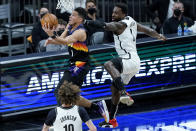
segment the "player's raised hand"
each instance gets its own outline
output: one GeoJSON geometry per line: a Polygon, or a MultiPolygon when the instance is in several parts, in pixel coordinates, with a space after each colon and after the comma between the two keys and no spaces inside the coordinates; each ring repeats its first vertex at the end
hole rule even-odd
{"type": "Polygon", "coordinates": [[[160,34],[159,33],[159,37],[157,39],[164,41],[168,40],[167,39],[164,35],[160,34]]]}

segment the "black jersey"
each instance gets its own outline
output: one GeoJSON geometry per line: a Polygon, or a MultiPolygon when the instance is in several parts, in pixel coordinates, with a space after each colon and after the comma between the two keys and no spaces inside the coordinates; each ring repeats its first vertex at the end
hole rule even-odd
{"type": "MultiPolygon", "coordinates": [[[[86,46],[87,41],[85,40],[84,42],[78,41],[74,43],[72,43],[68,45],[68,48],[70,59],[69,58],[70,63],[74,63],[78,61],[83,62],[88,62],[89,60],[89,51],[87,45],[86,46]]],[[[71,25],[68,29],[68,36],[72,34],[77,30],[81,29],[85,30],[84,26],[82,25],[84,24],[80,24],[77,28],[71,31],[71,27],[72,29],[71,25]]]]}

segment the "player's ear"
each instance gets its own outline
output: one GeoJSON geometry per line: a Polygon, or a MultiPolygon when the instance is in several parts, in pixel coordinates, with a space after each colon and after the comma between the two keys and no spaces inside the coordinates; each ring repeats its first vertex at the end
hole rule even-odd
{"type": "Polygon", "coordinates": [[[84,19],[80,17],[79,20],[82,24],[84,20],[84,19]]]}

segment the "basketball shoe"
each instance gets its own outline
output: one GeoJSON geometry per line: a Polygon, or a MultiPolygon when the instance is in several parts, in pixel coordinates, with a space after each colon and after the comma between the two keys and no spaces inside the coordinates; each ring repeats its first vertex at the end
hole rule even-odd
{"type": "Polygon", "coordinates": [[[118,124],[116,119],[115,118],[111,120],[109,120],[109,122],[104,121],[99,123],[99,127],[106,128],[114,128],[118,127],[118,124]]]}
{"type": "Polygon", "coordinates": [[[105,100],[101,100],[103,101],[97,102],[97,104],[99,107],[99,112],[102,116],[103,118],[104,116],[105,122],[109,122],[109,113],[106,105],[105,100]]]}
{"type": "Polygon", "coordinates": [[[134,101],[129,93],[124,90],[122,93],[121,97],[120,98],[120,102],[127,105],[127,106],[131,106],[134,102],[134,101]]]}

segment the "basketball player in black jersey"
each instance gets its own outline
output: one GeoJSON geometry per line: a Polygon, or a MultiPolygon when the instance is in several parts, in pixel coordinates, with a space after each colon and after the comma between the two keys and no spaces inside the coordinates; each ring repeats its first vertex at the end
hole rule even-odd
{"type": "MultiPolygon", "coordinates": [[[[61,44],[66,45],[68,46],[69,56],[70,56],[69,61],[69,69],[64,71],[64,75],[60,81],[56,89],[55,90],[55,95],[58,99],[58,93],[57,95],[58,90],[62,84],[65,80],[72,83],[77,85],[80,87],[82,86],[84,79],[89,71],[90,67],[89,60],[89,51],[87,45],[86,47],[87,37],[86,31],[84,28],[83,23],[86,16],[86,12],[84,8],[78,7],[72,13],[69,19],[69,22],[65,30],[60,37],[56,36],[54,33],[54,29],[48,29],[46,25],[43,27],[44,31],[51,37],[46,41],[45,45],[47,46],[50,42],[50,44],[61,44]]],[[[77,105],[93,109],[93,110],[98,110],[105,119],[105,121],[109,121],[108,117],[109,115],[106,105],[104,100],[101,101],[97,103],[93,103],[81,96],[80,95],[80,99],[77,101],[77,105]]],[[[60,102],[57,103],[60,105],[60,102]]]]}
{"type": "Polygon", "coordinates": [[[55,131],[82,131],[82,122],[83,122],[88,126],[90,131],[95,131],[97,130],[95,126],[91,120],[90,119],[85,109],[82,107],[75,105],[76,103],[80,98],[80,93],[81,91],[79,87],[65,81],[64,82],[58,91],[58,95],[62,105],[53,109],[49,112],[44,124],[42,131],[48,131],[51,126],[54,130],[55,131]]]}

